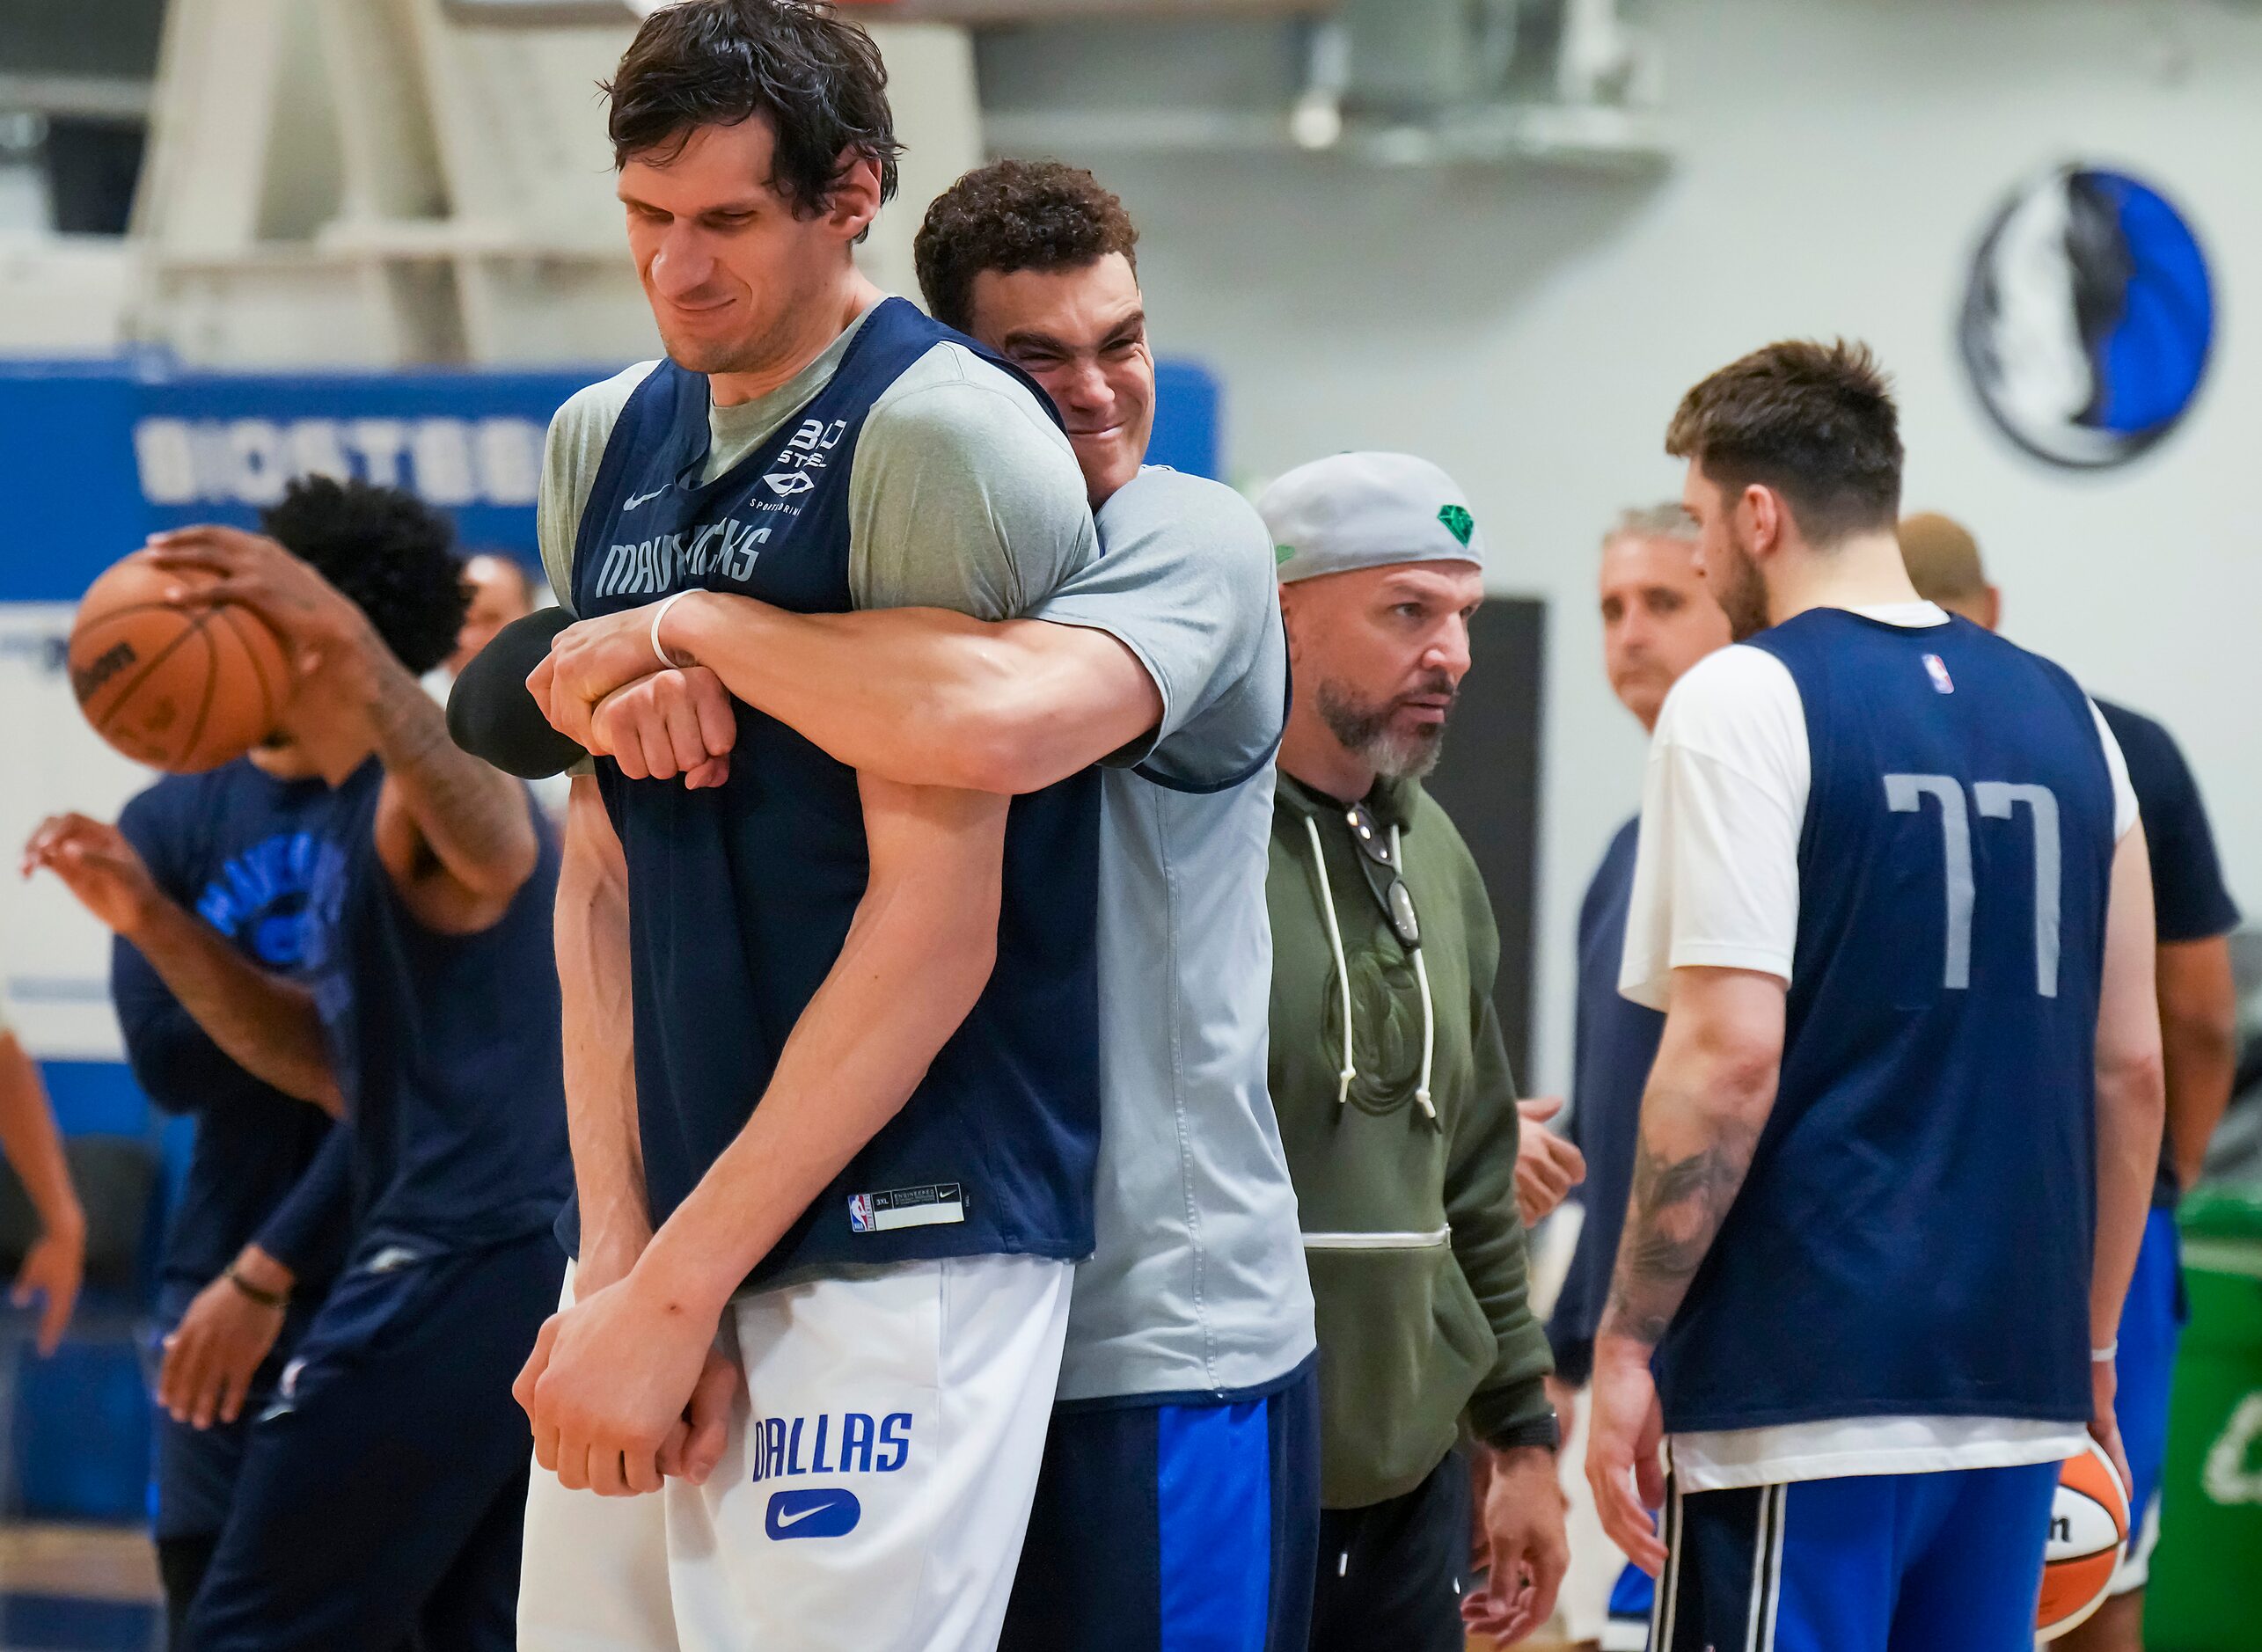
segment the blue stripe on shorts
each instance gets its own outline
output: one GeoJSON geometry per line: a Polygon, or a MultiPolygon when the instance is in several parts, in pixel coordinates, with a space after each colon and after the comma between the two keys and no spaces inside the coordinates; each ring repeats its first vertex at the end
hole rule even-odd
{"type": "Polygon", "coordinates": [[[1208,1652],[1208,1648],[1259,1647],[1265,1641],[1271,1583],[1271,1471],[1268,1402],[1252,1401],[1230,1406],[1162,1407],[1157,1416],[1158,1528],[1161,1551],[1161,1652],[1208,1652]]]}

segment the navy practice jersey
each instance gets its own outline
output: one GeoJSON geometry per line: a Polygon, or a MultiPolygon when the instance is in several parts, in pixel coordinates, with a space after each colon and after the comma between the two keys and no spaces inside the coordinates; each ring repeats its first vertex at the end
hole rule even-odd
{"type": "Polygon", "coordinates": [[[1630,1189],[1643,1093],[1662,1036],[1664,1015],[1621,997],[1617,990],[1640,827],[1637,816],[1615,834],[1583,900],[1579,920],[1574,1066],[1567,1135],[1586,1160],[1586,1179],[1575,1195],[1584,1203],[1585,1219],[1548,1328],[1559,1374],[1567,1383],[1584,1384],[1591,1371],[1593,1340],[1607,1296],[1630,1189]]]}
{"type": "Polygon", "coordinates": [[[1797,852],[1797,920],[1778,1096],[1745,1182],[1655,1359],[1667,1428],[1676,1434],[1874,1416],[1966,1417],[2077,1422],[2090,1408],[2088,1297],[2095,1225],[2094,1049],[2116,815],[2113,781],[2095,713],[2064,670],[1966,621],[1913,629],[1839,609],[1810,610],[1751,640],[1789,670],[1804,712],[1812,778],[1797,852]]]}
{"type": "Polygon", "coordinates": [[[406,908],[378,858],[372,832],[384,770],[374,757],[333,793],[331,834],[344,853],[326,865],[310,901],[306,964],[352,1133],[361,1252],[398,1244],[419,1252],[499,1245],[553,1223],[571,1188],[562,1078],[560,998],[552,936],[560,851],[553,828],[522,792],[540,845],[537,866],[494,925],[475,934],[452,937],[427,929],[406,908]]]}
{"type": "MultiPolygon", "coordinates": [[[[197,1119],[190,1162],[165,1243],[159,1276],[167,1283],[201,1289],[253,1240],[295,1271],[298,1301],[316,1301],[343,1258],[351,1202],[336,1150],[313,1167],[334,1126],[327,1114],[256,1078],[219,1049],[130,942],[113,942],[111,984],[130,1065],[139,1085],[158,1107],[197,1119]]],[[[331,831],[330,789],[319,781],[279,782],[243,758],[208,773],[165,777],[128,802],[118,823],[165,895],[207,922],[253,962],[289,976],[302,966],[305,907],[321,866],[343,856],[331,831]]]]}
{"type": "MultiPolygon", "coordinates": [[[[784,725],[740,704],[728,783],[713,790],[625,778],[611,759],[598,760],[597,778],[628,863],[639,1117],[652,1220],[664,1221],[745,1124],[794,1027],[839,954],[868,875],[857,776],[784,725]]],[[[809,1267],[1001,1252],[1074,1259],[1093,1249],[1092,1184],[1098,1122],[1095,945],[1099,786],[1089,773],[1012,804],[996,968],[983,995],[904,1107],[800,1217],[750,1276],[755,1284],[809,1267]]],[[[710,441],[707,381],[662,361],[621,412],[580,523],[573,594],[575,612],[594,617],[695,588],[743,595],[797,612],[851,610],[849,474],[867,415],[891,383],[952,333],[900,300],[887,300],[867,315],[828,384],[773,435],[714,480],[700,481],[710,441]]]]}
{"type": "MultiPolygon", "coordinates": [[[[2101,699],[2096,703],[2121,748],[2143,821],[2154,892],[2156,936],[2162,944],[2184,943],[2223,937],[2237,927],[2241,914],[2224,881],[2211,828],[2195,779],[2172,735],[2156,720],[2101,699]]],[[[2172,1156],[2163,1150],[2156,1181],[2154,1204],[2172,1209],[2180,1195],[2172,1156]]]]}

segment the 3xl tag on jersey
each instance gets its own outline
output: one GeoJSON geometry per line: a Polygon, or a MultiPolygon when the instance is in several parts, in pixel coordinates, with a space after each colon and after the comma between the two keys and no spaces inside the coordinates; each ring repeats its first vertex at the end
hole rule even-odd
{"type": "Polygon", "coordinates": [[[962,1184],[945,1183],[875,1193],[853,1195],[848,1202],[852,1230],[859,1234],[918,1226],[962,1223],[965,1218],[962,1184]]]}

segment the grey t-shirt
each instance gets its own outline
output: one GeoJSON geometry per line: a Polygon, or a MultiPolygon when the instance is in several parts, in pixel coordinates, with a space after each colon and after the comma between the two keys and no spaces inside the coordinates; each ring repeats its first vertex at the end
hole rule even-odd
{"type": "Polygon", "coordinates": [[[1094,1255],[1079,1267],[1058,1396],[1065,1400],[1162,1394],[1214,1395],[1260,1388],[1292,1371],[1314,1350],[1314,1311],[1292,1185],[1266,1085],[1271,944],[1264,894],[1274,790],[1270,759],[1286,712],[1286,660],[1270,536],[1252,507],[1221,484],[1152,467],[1109,498],[1097,515],[1103,555],[1065,582],[1032,617],[1107,632],[1141,660],[1165,702],[1157,730],[1113,758],[1103,779],[1099,918],[1102,1103],[1094,1255]]]}
{"type": "MultiPolygon", "coordinates": [[[[997,620],[1025,614],[1097,553],[1082,478],[1067,439],[1021,383],[959,344],[942,342],[927,352],[881,394],[866,418],[850,471],[850,587],[857,607],[935,606],[997,620]]],[[[648,361],[575,394],[552,420],[537,518],[545,569],[561,602],[572,608],[573,560],[580,523],[610,435],[630,397],[657,364],[648,361]]],[[[750,403],[709,409],[710,448],[703,479],[719,477],[775,433],[829,383],[866,317],[862,317],[787,384],[750,403]]]]}

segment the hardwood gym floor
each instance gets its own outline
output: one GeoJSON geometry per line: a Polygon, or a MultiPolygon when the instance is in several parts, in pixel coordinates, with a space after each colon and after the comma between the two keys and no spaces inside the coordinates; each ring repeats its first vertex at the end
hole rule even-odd
{"type": "MultiPolygon", "coordinates": [[[[0,1524],[0,1652],[162,1652],[160,1590],[154,1554],[145,1533],[137,1529],[72,1524],[0,1524]]],[[[1535,1639],[1523,1643],[1516,1652],[1562,1652],[1560,1642],[1535,1639]]],[[[1472,1638],[1469,1652],[1498,1652],[1488,1640],[1472,1638]]]]}

